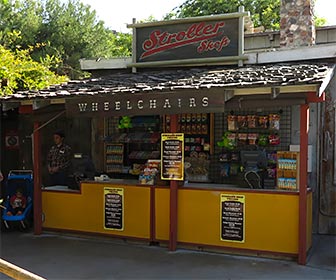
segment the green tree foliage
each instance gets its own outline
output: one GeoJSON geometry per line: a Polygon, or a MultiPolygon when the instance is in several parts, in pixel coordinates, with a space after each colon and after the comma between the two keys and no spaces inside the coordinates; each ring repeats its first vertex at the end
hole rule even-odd
{"type": "Polygon", "coordinates": [[[30,55],[34,48],[24,49],[17,49],[16,51],[12,51],[1,45],[0,46],[0,95],[9,95],[13,93],[17,90],[33,90],[42,89],[50,85],[64,82],[68,79],[64,76],[59,76],[49,69],[52,58],[50,57],[39,63],[33,60],[30,55]]]}
{"type": "Polygon", "coordinates": [[[85,5],[78,0],[70,0],[64,3],[59,0],[0,0],[0,44],[8,47],[13,50],[19,47],[26,48],[37,43],[45,43],[43,48],[33,49],[32,56],[35,60],[39,61],[41,57],[51,56],[59,58],[62,63],[58,64],[57,69],[58,73],[68,75],[74,78],[80,77],[79,64],[79,58],[87,58],[129,56],[131,52],[131,35],[116,33],[104,26],[104,22],[98,20],[96,12],[87,5],[85,5]],[[21,36],[14,41],[7,35],[19,31],[21,36]]]}
{"type": "Polygon", "coordinates": [[[246,11],[250,11],[252,20],[255,26],[263,26],[267,29],[279,29],[280,13],[280,0],[209,0],[187,0],[180,6],[176,8],[170,13],[166,17],[166,19],[173,18],[182,18],[200,16],[220,14],[237,12],[239,6],[244,6],[246,11]]]}
{"type": "MultiPolygon", "coordinates": [[[[266,29],[277,30],[280,28],[280,0],[186,0],[184,3],[166,15],[165,19],[181,18],[210,15],[229,13],[237,12],[239,6],[245,6],[245,11],[249,11],[255,27],[262,26],[266,29]]],[[[322,26],[326,24],[326,19],[319,17],[315,17],[315,26],[322,26]]]]}

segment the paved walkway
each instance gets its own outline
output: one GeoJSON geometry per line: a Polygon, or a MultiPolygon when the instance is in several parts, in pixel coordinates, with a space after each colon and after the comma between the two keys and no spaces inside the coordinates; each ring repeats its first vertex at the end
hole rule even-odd
{"type": "MultiPolygon", "coordinates": [[[[118,240],[86,238],[45,233],[40,236],[35,236],[30,233],[9,232],[11,233],[1,233],[1,258],[6,260],[48,279],[232,279],[336,279],[335,236],[320,236],[315,239],[315,247],[309,259],[307,266],[301,266],[293,261],[286,261],[237,256],[181,250],[174,252],[168,252],[166,248],[125,243],[118,240]]],[[[0,279],[8,279],[8,277],[0,274],[0,279]]]]}

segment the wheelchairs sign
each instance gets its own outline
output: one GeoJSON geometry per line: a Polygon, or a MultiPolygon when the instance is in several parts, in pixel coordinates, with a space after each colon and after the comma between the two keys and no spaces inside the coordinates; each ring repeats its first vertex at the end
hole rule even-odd
{"type": "Polygon", "coordinates": [[[220,227],[221,232],[220,235],[220,239],[223,241],[237,242],[244,243],[245,241],[245,196],[236,194],[220,194],[220,218],[221,216],[220,227]]]}
{"type": "Polygon", "coordinates": [[[121,188],[104,188],[104,229],[110,230],[114,230],[123,231],[124,229],[124,190],[121,188]]]}

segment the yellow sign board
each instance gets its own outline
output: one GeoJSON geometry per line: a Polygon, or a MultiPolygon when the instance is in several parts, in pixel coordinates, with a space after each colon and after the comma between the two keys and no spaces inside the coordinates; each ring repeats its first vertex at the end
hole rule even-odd
{"type": "Polygon", "coordinates": [[[111,188],[105,187],[104,190],[104,229],[109,230],[114,230],[123,231],[124,229],[124,188],[111,188]]]}
{"type": "Polygon", "coordinates": [[[235,194],[220,194],[220,219],[221,217],[220,226],[220,239],[223,241],[237,242],[244,243],[245,241],[245,195],[235,194]]]}
{"type": "Polygon", "coordinates": [[[183,181],[184,179],[184,133],[162,133],[161,136],[161,180],[174,180],[183,181]]]}

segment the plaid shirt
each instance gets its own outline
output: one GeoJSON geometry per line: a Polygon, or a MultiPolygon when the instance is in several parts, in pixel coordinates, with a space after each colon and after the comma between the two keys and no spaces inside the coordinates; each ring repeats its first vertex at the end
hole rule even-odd
{"type": "Polygon", "coordinates": [[[49,168],[50,167],[58,167],[60,171],[68,169],[70,167],[71,149],[68,145],[62,144],[59,146],[55,145],[51,147],[50,151],[49,151],[47,159],[49,168]]]}

